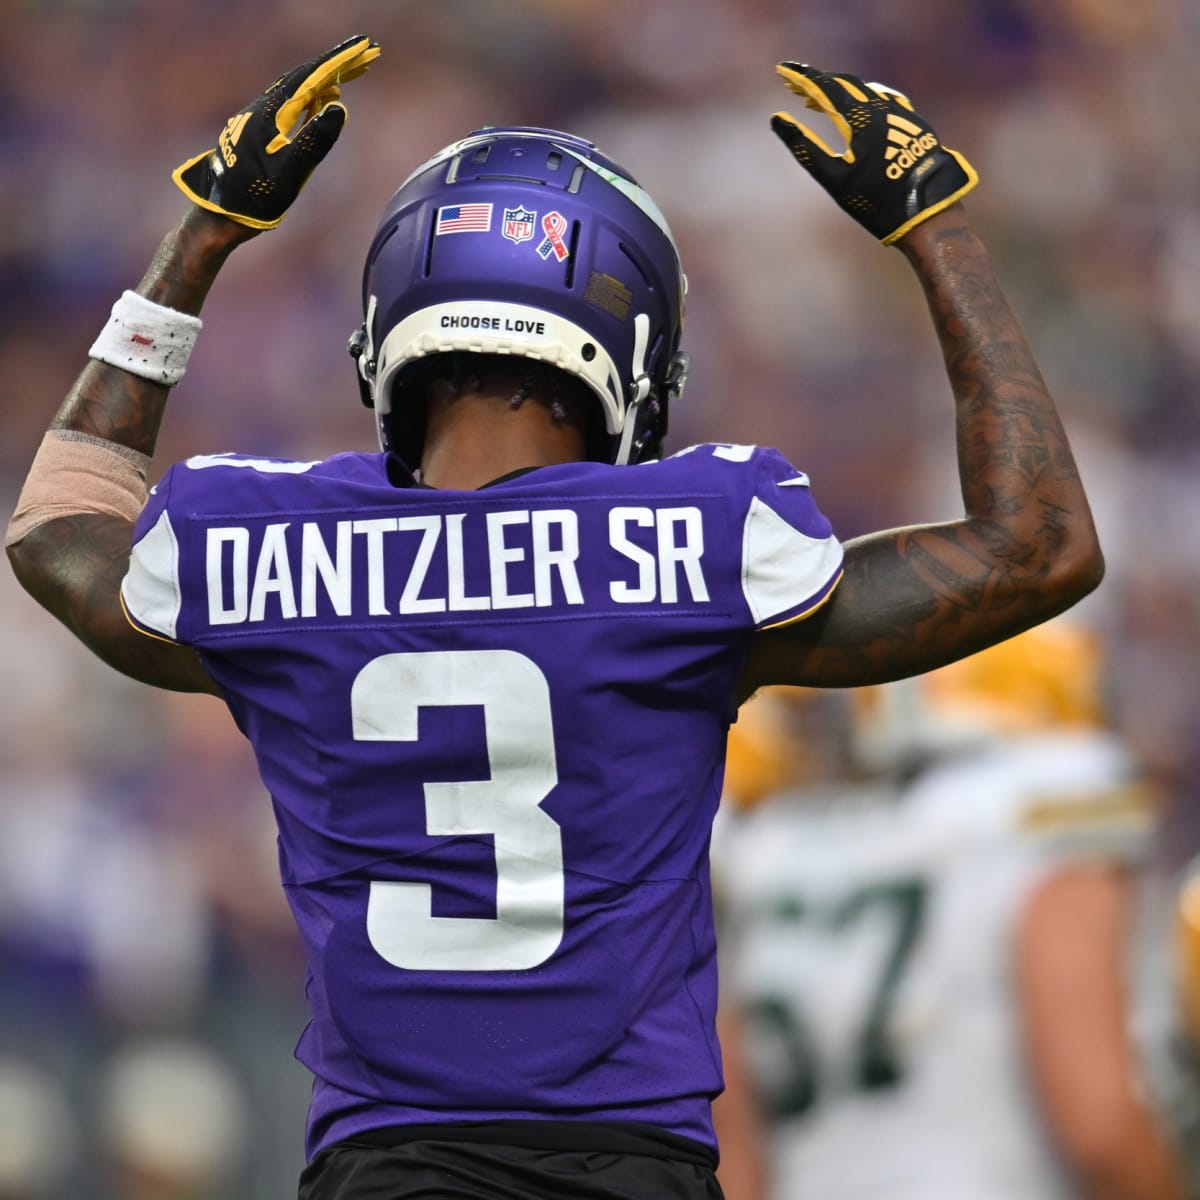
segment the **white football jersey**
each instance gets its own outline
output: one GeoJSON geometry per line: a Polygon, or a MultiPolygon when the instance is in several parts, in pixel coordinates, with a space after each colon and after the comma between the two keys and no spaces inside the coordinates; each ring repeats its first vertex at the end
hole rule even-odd
{"type": "Polygon", "coordinates": [[[1184,1181],[1184,1191],[1189,1200],[1200,1200],[1200,1027],[1196,1022],[1200,992],[1200,944],[1191,930],[1200,929],[1190,919],[1184,924],[1184,884],[1200,879],[1194,868],[1184,874],[1163,855],[1144,881],[1136,931],[1135,1018],[1136,1042],[1147,1096],[1159,1115],[1163,1130],[1173,1142],[1184,1181]]]}
{"type": "Polygon", "coordinates": [[[780,796],[723,828],[715,859],[727,922],[722,945],[723,987],[746,1014],[747,1051],[771,1120],[772,1200],[1055,1200],[1072,1195],[1051,1152],[1024,1074],[1010,971],[1013,923],[1030,888],[1059,862],[1084,857],[1139,859],[1147,850],[1153,817],[1125,750],[1106,734],[1056,734],[1015,740],[934,766],[904,790],[859,787],[780,796]]]}

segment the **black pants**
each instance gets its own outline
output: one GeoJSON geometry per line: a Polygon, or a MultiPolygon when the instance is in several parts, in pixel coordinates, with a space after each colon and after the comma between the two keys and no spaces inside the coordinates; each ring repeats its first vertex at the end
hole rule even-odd
{"type": "Polygon", "coordinates": [[[373,1138],[340,1143],[321,1152],[301,1174],[299,1200],[724,1200],[712,1166],[700,1159],[597,1149],[575,1150],[535,1148],[494,1142],[428,1139],[405,1140],[393,1145],[381,1145],[373,1138]]]}

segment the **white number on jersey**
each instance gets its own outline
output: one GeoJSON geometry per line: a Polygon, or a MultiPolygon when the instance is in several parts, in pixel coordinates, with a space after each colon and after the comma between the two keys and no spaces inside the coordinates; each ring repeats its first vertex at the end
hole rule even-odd
{"type": "Polygon", "coordinates": [[[424,784],[427,833],[433,836],[493,835],[497,875],[496,919],[432,916],[430,884],[415,882],[371,881],[366,927],[371,945],[382,958],[400,968],[428,970],[525,970],[543,963],[558,947],[563,934],[564,884],[560,826],[539,806],[558,781],[548,684],[541,670],[526,656],[507,650],[386,654],[369,662],[357,676],[351,694],[354,738],[363,741],[414,741],[418,735],[418,710],[423,706],[483,706],[490,779],[424,784]]]}

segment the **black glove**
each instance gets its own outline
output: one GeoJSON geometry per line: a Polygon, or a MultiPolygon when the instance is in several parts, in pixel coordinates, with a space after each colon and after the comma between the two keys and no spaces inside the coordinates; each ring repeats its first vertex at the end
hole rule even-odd
{"type": "Polygon", "coordinates": [[[837,155],[818,135],[786,113],[775,113],[771,126],[795,157],[849,214],[888,246],[921,222],[963,197],[978,181],[977,173],[962,155],[943,146],[929,123],[916,112],[906,96],[884,85],[866,83],[854,75],[825,73],[805,64],[784,61],[775,67],[792,91],[804,97],[807,108],[827,114],[847,142],[846,152],[837,155]]]}
{"type": "Polygon", "coordinates": [[[193,203],[257,230],[277,226],[305,183],[337,139],[346,120],[346,109],[339,101],[341,84],[362,74],[380,53],[378,45],[358,34],[285,74],[262,94],[229,119],[218,140],[218,146],[180,165],[171,177],[193,203]]]}

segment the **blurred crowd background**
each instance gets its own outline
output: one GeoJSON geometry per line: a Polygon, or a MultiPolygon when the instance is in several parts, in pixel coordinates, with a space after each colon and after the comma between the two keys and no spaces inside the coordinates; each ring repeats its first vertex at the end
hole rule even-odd
{"type": "MultiPolygon", "coordinates": [[[[0,0],[0,408],[0,500],[9,512],[41,434],[120,290],[133,286],[183,204],[169,170],[212,144],[226,117],[282,71],[360,30],[383,44],[381,61],[347,93],[351,121],[283,227],[238,252],[213,292],[187,380],[173,396],[153,471],[187,454],[233,450],[309,458],[374,444],[373,422],[359,404],[344,341],[360,320],[360,267],[380,211],[409,169],[481,124],[543,124],[587,135],[636,174],[669,216],[691,284],[685,342],[694,359],[688,394],[674,412],[670,450],[701,439],[775,444],[812,476],[816,497],[841,535],[958,515],[951,399],[921,297],[900,255],[879,247],[790,160],[767,123],[790,100],[772,64],[795,58],[902,88],[983,177],[969,204],[1064,411],[1101,526],[1109,577],[1079,613],[1108,643],[1117,720],[1169,797],[1160,855],[1175,866],[1199,848],[1200,696],[1200,145],[1190,85],[1200,44],[1200,7],[1191,0],[804,0],[347,0],[332,6],[297,0],[0,0]]],[[[240,735],[215,701],[156,693],[123,680],[91,658],[2,572],[0,591],[0,1197],[277,1199],[294,1194],[308,1079],[289,1054],[303,1023],[303,972],[277,881],[269,806],[240,735]]]]}

